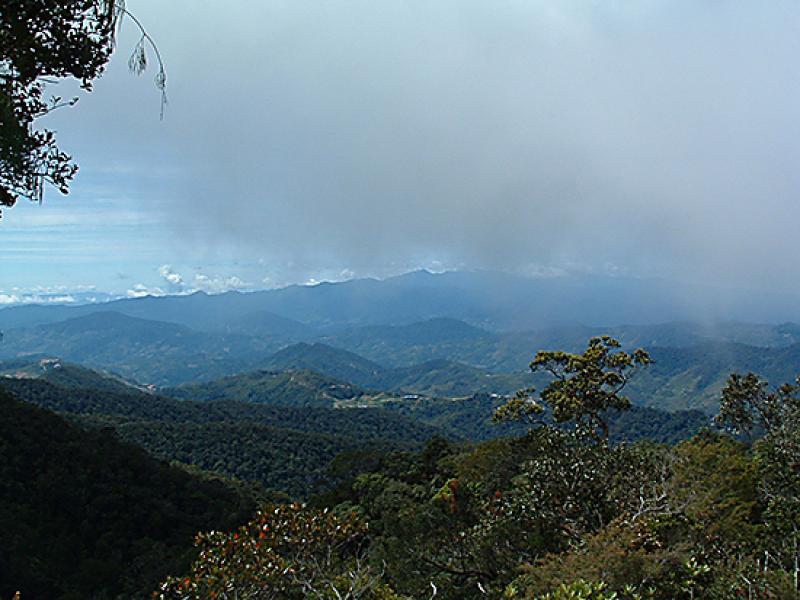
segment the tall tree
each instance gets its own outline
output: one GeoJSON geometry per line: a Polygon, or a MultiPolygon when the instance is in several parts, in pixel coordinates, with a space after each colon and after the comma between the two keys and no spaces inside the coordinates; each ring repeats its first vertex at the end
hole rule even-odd
{"type": "Polygon", "coordinates": [[[129,61],[130,70],[138,74],[143,72],[148,62],[146,47],[150,47],[155,53],[159,65],[155,83],[162,94],[162,107],[165,100],[166,75],[158,52],[152,40],[135,17],[127,12],[123,0],[61,0],[56,3],[49,0],[5,0],[0,6],[0,206],[12,207],[20,198],[41,201],[46,183],[66,194],[78,169],[71,156],[59,148],[53,131],[36,128],[36,120],[58,108],[74,105],[79,98],[64,99],[57,96],[46,97],[47,85],[66,79],[76,79],[84,90],[90,91],[94,80],[101,76],[114,50],[116,30],[123,16],[129,15],[142,34],[129,61]]]}
{"type": "MultiPolygon", "coordinates": [[[[539,395],[541,402],[551,409],[555,421],[560,423],[573,421],[593,434],[600,432],[603,439],[608,439],[608,426],[604,413],[610,409],[625,410],[631,406],[630,400],[622,392],[637,368],[648,365],[652,360],[644,349],[637,349],[630,353],[621,350],[621,342],[609,336],[598,336],[590,339],[586,350],[581,354],[574,354],[561,351],[539,351],[530,365],[532,372],[545,371],[554,378],[539,395]]],[[[535,400],[535,389],[520,391],[514,398],[498,409],[495,416],[497,420],[529,419],[544,412],[544,406],[535,400]]]]}

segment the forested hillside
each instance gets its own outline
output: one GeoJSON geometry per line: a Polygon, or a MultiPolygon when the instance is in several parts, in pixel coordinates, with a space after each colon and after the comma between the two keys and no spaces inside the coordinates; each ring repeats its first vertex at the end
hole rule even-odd
{"type": "Polygon", "coordinates": [[[380,409],[359,410],[252,404],[234,401],[201,403],[177,400],[137,392],[124,394],[83,388],[63,388],[40,380],[3,380],[2,385],[21,399],[64,414],[90,428],[113,428],[119,437],[142,447],[158,458],[177,461],[258,483],[269,490],[297,498],[326,485],[327,469],[334,458],[342,452],[360,450],[366,452],[414,447],[442,430],[404,416],[380,409]]]}
{"type": "Polygon", "coordinates": [[[268,363],[270,367],[284,369],[308,369],[360,385],[365,388],[443,397],[466,396],[480,392],[507,394],[531,385],[534,381],[529,372],[498,373],[443,359],[438,359],[406,367],[387,368],[351,352],[319,343],[300,343],[288,347],[269,358],[268,363]]]}
{"type": "Polygon", "coordinates": [[[35,359],[27,358],[0,362],[0,382],[11,379],[32,379],[39,380],[69,388],[80,388],[128,394],[143,390],[136,383],[126,380],[115,374],[88,368],[79,364],[67,363],[59,359],[51,358],[43,358],[35,359]]]}
{"type": "MultiPolygon", "coordinates": [[[[284,590],[276,598],[304,597],[303,586],[331,581],[337,592],[357,590],[353,598],[418,598],[435,589],[438,598],[498,597],[553,600],[545,594],[564,585],[564,593],[617,593],[623,600],[673,600],[698,591],[715,600],[739,573],[751,578],[760,548],[770,548],[776,563],[759,585],[774,591],[787,583],[773,512],[784,509],[758,490],[781,484],[770,479],[776,454],[790,447],[756,446],[765,458],[752,457],[747,446],[719,432],[706,413],[698,411],[669,412],[631,405],[612,385],[663,376],[664,368],[643,350],[627,355],[613,338],[593,338],[585,353],[539,352],[533,364],[550,375],[535,391],[514,395],[479,393],[460,398],[379,393],[310,371],[258,371],[168,391],[184,399],[153,394],[110,374],[52,360],[6,363],[1,386],[21,399],[67,416],[71,424],[5,396],[10,415],[0,440],[26,455],[34,457],[33,442],[12,432],[43,432],[48,446],[72,435],[82,449],[58,450],[64,469],[108,469],[147,488],[149,477],[113,462],[120,452],[165,470],[161,458],[203,470],[191,475],[175,469],[164,471],[228,495],[235,510],[251,511],[254,496],[276,502],[310,498],[309,507],[275,505],[232,535],[230,526],[190,522],[197,531],[221,526],[223,531],[198,538],[203,557],[187,572],[187,545],[169,561],[150,557],[150,545],[162,538],[150,535],[147,542],[126,544],[128,554],[108,552],[94,563],[89,549],[57,580],[43,579],[12,560],[14,585],[27,590],[90,590],[101,598],[111,589],[134,589],[142,580],[135,574],[95,577],[85,583],[81,568],[96,573],[105,559],[148,565],[157,560],[161,569],[140,567],[151,591],[167,572],[181,577],[166,580],[158,592],[165,598],[209,598],[226,586],[245,591],[244,574],[260,589],[284,590]],[[210,472],[239,479],[236,487],[208,478],[210,472]],[[132,443],[149,452],[151,458],[118,440],[132,443]],[[337,536],[347,530],[349,541],[340,546],[337,536]],[[740,567],[727,566],[731,556],[739,556],[740,567]],[[265,566],[269,562],[285,565],[279,572],[265,566]],[[645,536],[644,547],[631,541],[645,536]]],[[[353,355],[325,346],[299,346],[283,354],[287,359],[328,357],[332,369],[387,381],[410,370],[380,368],[353,355]]],[[[723,421],[743,426],[750,396],[760,385],[731,379],[725,388],[723,421]]],[[[64,486],[72,494],[93,494],[84,511],[107,496],[93,491],[91,478],[77,488],[49,475],[46,482],[23,484],[23,498],[60,497],[32,485],[64,486]]],[[[771,401],[791,428],[795,388],[787,388],[771,401]]],[[[36,529],[13,535],[37,540],[19,555],[43,551],[45,532],[36,529]]],[[[41,463],[24,463],[24,469],[8,472],[8,481],[24,480],[24,473],[41,472],[41,463]]],[[[113,505],[121,510],[144,489],[129,486],[113,505]]],[[[56,554],[43,554],[40,563],[56,574],[61,567],[56,554]]],[[[186,499],[211,510],[219,501],[189,493],[186,499]]],[[[155,519],[170,518],[170,511],[139,503],[155,519]]],[[[30,526],[32,512],[6,515],[30,526]]],[[[75,516],[71,496],[58,503],[75,516]]],[[[683,353],[677,349],[673,362],[681,370],[683,353]]],[[[179,546],[158,542],[158,553],[179,546]]],[[[107,532],[123,525],[99,523],[107,532]]],[[[197,508],[176,520],[178,528],[197,508]]],[[[80,530],[105,540],[98,530],[80,530]]]]}
{"type": "Polygon", "coordinates": [[[141,383],[167,385],[173,382],[218,377],[241,370],[244,366],[256,367],[259,361],[276,351],[281,346],[267,339],[231,334],[214,334],[198,332],[181,325],[135,318],[114,312],[96,312],[84,316],[57,322],[5,331],[0,356],[8,358],[29,354],[41,354],[95,367],[106,368],[141,383]]]}
{"type": "Polygon", "coordinates": [[[256,371],[207,382],[187,385],[177,388],[168,388],[164,390],[165,394],[173,397],[201,401],[210,401],[233,399],[261,404],[276,404],[292,406],[306,406],[333,407],[337,401],[357,399],[369,395],[366,391],[346,382],[321,375],[312,371],[300,370],[288,371],[256,371]]]}
{"type": "Polygon", "coordinates": [[[255,505],[253,499],[218,481],[202,479],[151,458],[138,447],[120,441],[110,431],[86,431],[53,414],[17,400],[0,389],[0,482],[0,598],[10,598],[16,590],[24,590],[24,597],[62,599],[131,597],[152,590],[163,576],[185,569],[196,556],[191,544],[197,531],[228,529],[249,518],[255,505]]]}

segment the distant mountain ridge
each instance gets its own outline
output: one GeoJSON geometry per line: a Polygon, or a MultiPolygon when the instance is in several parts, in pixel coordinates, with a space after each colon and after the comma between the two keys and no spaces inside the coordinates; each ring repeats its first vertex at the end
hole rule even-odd
{"type": "Polygon", "coordinates": [[[481,392],[507,394],[530,385],[533,380],[528,372],[510,373],[489,373],[479,368],[444,359],[436,359],[406,367],[386,368],[357,354],[321,343],[300,343],[285,348],[268,359],[267,367],[277,369],[306,369],[354,383],[365,388],[402,393],[412,393],[443,397],[466,396],[481,392]]]}
{"type": "Polygon", "coordinates": [[[200,331],[235,331],[251,316],[262,313],[261,335],[285,334],[287,326],[302,336],[302,326],[325,330],[371,325],[401,325],[437,318],[452,318],[493,330],[525,330],[580,323],[607,326],[624,323],[641,324],[710,318],[717,320],[773,323],[800,319],[799,298],[771,297],[768,291],[717,290],[661,280],[585,275],[528,278],[492,271],[458,271],[433,274],[423,270],[383,280],[364,279],[255,292],[229,292],[212,296],[199,292],[187,295],[122,299],[103,304],[75,306],[19,306],[0,310],[0,330],[33,326],[105,311],[112,311],[139,318],[181,324],[200,331]]]}
{"type": "MultiPolygon", "coordinates": [[[[627,349],[642,344],[656,361],[630,386],[630,395],[638,404],[673,410],[696,408],[709,412],[715,411],[720,389],[731,372],[756,371],[774,384],[792,381],[800,369],[800,344],[759,347],[729,341],[712,341],[693,333],[705,331],[701,326],[687,324],[601,328],[571,327],[516,333],[492,333],[452,319],[439,319],[411,325],[355,328],[322,337],[325,343],[312,341],[289,344],[245,335],[198,332],[180,325],[143,320],[114,313],[98,313],[66,321],[10,331],[0,348],[0,359],[21,361],[56,357],[117,373],[116,385],[140,382],[165,387],[192,382],[215,382],[195,386],[199,398],[207,397],[222,378],[268,370],[272,381],[268,386],[262,372],[264,398],[292,398],[319,406],[351,397],[324,392],[325,378],[337,380],[343,391],[350,385],[353,397],[371,390],[461,398],[479,392],[507,394],[531,385],[541,388],[547,379],[529,374],[527,366],[538,349],[582,350],[589,336],[606,332],[620,338],[627,349]],[[684,347],[649,345],[647,341],[679,344],[685,338],[692,342],[684,347]],[[285,371],[309,372],[305,375],[286,376],[285,371]],[[310,382],[318,377],[310,372],[324,375],[319,384],[310,382]]],[[[756,326],[734,325],[721,336],[733,339],[750,338],[756,333],[763,339],[774,339],[774,335],[788,335],[792,340],[794,326],[756,326]]],[[[234,390],[244,381],[235,378],[224,385],[234,390]]],[[[252,380],[241,389],[258,387],[252,380]]],[[[112,384],[93,382],[94,388],[112,384]]]]}
{"type": "Polygon", "coordinates": [[[90,366],[112,370],[127,378],[148,384],[167,385],[177,380],[186,381],[217,377],[248,368],[253,368],[283,345],[260,337],[195,331],[184,325],[144,319],[110,311],[96,312],[57,322],[7,330],[0,348],[0,359],[18,358],[27,355],[47,355],[90,366]]]}
{"type": "Polygon", "coordinates": [[[608,277],[562,277],[529,279],[493,272],[411,273],[385,280],[358,280],[251,293],[202,294],[126,299],[100,305],[67,306],[21,306],[0,310],[0,360],[57,357],[65,361],[111,371],[125,380],[162,387],[209,381],[258,370],[309,370],[367,389],[451,397],[483,392],[504,394],[529,385],[528,365],[538,349],[580,351],[592,335],[607,334],[621,340],[625,349],[642,346],[662,357],[630,392],[640,404],[677,409],[689,406],[713,412],[720,387],[731,370],[758,371],[775,383],[792,380],[799,365],[800,324],[763,324],[728,321],[705,322],[675,321],[636,325],[645,315],[679,317],[687,312],[677,304],[664,313],[657,307],[676,302],[675,291],[664,290],[657,282],[608,277]],[[634,324],[599,326],[578,324],[604,321],[634,324]],[[700,362],[689,366],[686,356],[700,362]]]}
{"type": "MultiPolygon", "coordinates": [[[[800,371],[800,344],[776,348],[760,348],[735,343],[707,342],[683,348],[654,347],[649,349],[653,363],[636,375],[626,392],[636,404],[671,411],[695,409],[710,413],[716,412],[721,389],[732,372],[757,372],[774,386],[793,381],[800,371]]],[[[368,388],[446,397],[471,395],[479,392],[505,394],[533,386],[541,390],[548,380],[545,374],[531,374],[528,369],[507,373],[490,371],[458,362],[436,359],[408,367],[386,368],[346,350],[341,350],[322,344],[297,344],[274,355],[269,363],[272,367],[291,368],[299,365],[323,374],[349,380],[368,388]]]]}

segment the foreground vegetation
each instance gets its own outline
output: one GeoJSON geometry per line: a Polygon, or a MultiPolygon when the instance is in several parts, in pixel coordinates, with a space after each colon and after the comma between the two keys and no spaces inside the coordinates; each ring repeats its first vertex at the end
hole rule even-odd
{"type": "Polygon", "coordinates": [[[584,354],[544,353],[535,360],[555,377],[538,399],[522,393],[499,414],[537,418],[544,400],[561,420],[573,423],[569,431],[540,423],[522,438],[495,440],[467,450],[434,438],[422,453],[395,453],[333,492],[318,497],[308,506],[270,507],[236,532],[199,537],[200,557],[187,576],[166,581],[157,593],[158,598],[495,598],[566,599],[797,598],[797,527],[800,522],[800,403],[797,386],[787,385],[772,393],[756,376],[732,376],[723,393],[719,422],[741,437],[759,431],[760,439],[752,445],[723,432],[705,431],[673,448],[644,442],[631,445],[609,445],[602,414],[609,405],[624,408],[627,401],[620,393],[633,369],[648,362],[647,355],[616,352],[613,340],[594,340],[584,354]]]}
{"type": "MultiPolygon", "coordinates": [[[[8,388],[24,399],[63,413],[90,431],[66,423],[57,416],[5,397],[3,443],[5,493],[0,522],[12,542],[0,557],[0,596],[7,599],[18,589],[33,597],[64,598],[276,598],[450,599],[469,598],[627,600],[797,598],[798,526],[800,522],[800,382],[773,390],[755,375],[731,375],[721,395],[717,424],[673,445],[649,440],[625,441],[617,430],[634,411],[623,391],[651,362],[646,351],[624,352],[614,339],[593,337],[584,353],[540,352],[531,366],[551,379],[541,392],[525,389],[496,409],[497,428],[513,435],[476,442],[437,434],[414,418],[446,422],[448,417],[433,400],[420,400],[409,410],[313,408],[300,401],[298,408],[219,401],[193,402],[157,397],[108,384],[102,393],[77,384],[96,385],[90,372],[58,374],[73,389],[34,380],[7,381],[8,388]],[[241,472],[263,482],[277,476],[289,496],[167,467],[113,437],[110,429],[157,453],[178,454],[195,443],[196,452],[239,461],[241,472]],[[324,449],[313,473],[326,478],[325,485],[309,485],[310,457],[324,449]],[[293,420],[302,431],[276,427],[293,420]],[[246,522],[257,497],[262,508],[246,522]],[[419,445],[386,444],[393,437],[419,445]],[[305,503],[291,503],[288,496],[305,497],[305,503]]],[[[450,421],[454,429],[479,415],[480,398],[475,398],[450,421]]]]}
{"type": "Polygon", "coordinates": [[[200,477],[153,459],[138,447],[123,443],[107,431],[84,431],[53,414],[17,400],[0,389],[0,482],[0,598],[10,598],[16,590],[23,590],[25,598],[64,599],[140,597],[166,575],[187,568],[195,556],[190,547],[198,530],[229,529],[246,520],[255,508],[253,495],[217,479],[200,477]]]}

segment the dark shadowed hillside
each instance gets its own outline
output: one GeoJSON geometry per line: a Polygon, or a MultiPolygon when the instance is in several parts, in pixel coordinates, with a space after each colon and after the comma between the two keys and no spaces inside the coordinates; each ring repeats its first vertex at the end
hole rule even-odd
{"type": "Polygon", "coordinates": [[[196,531],[231,527],[249,517],[254,505],[218,481],[204,481],[154,459],[135,446],[123,443],[107,431],[85,431],[49,412],[17,400],[0,389],[0,481],[0,597],[9,598],[18,589],[24,598],[104,598],[129,597],[149,591],[167,574],[186,567],[195,555],[192,544],[196,531]]]}
{"type": "Polygon", "coordinates": [[[43,381],[27,379],[2,380],[3,385],[21,399],[63,414],[90,428],[114,428],[121,438],[139,445],[158,458],[178,461],[245,480],[258,482],[267,489],[286,493],[292,497],[303,497],[313,490],[325,485],[324,476],[329,463],[341,452],[369,449],[373,451],[415,447],[440,431],[435,427],[397,413],[377,408],[336,410],[331,408],[279,406],[220,401],[202,403],[178,400],[137,392],[121,394],[109,391],[58,387],[43,381]]]}

